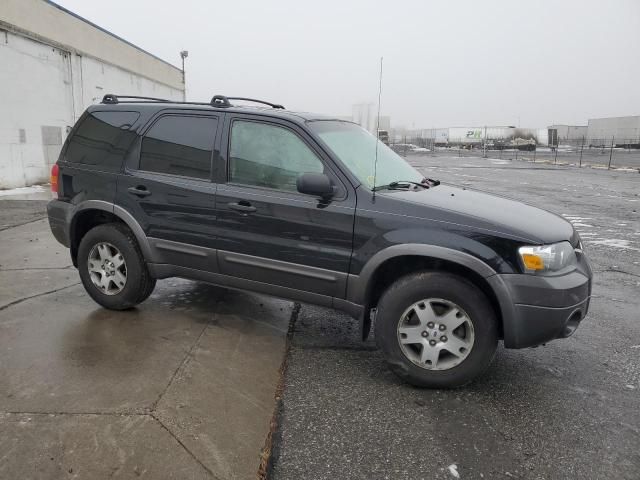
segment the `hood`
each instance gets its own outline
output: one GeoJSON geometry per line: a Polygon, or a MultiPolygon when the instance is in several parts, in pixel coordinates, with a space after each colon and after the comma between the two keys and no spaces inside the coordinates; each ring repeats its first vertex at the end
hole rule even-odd
{"type": "Polygon", "coordinates": [[[414,205],[409,214],[434,220],[458,224],[489,231],[498,232],[528,242],[539,244],[547,244],[562,241],[569,241],[574,245],[578,242],[572,225],[561,216],[521,202],[476,190],[442,184],[428,189],[406,191],[402,190],[384,191],[386,196],[414,205]]]}

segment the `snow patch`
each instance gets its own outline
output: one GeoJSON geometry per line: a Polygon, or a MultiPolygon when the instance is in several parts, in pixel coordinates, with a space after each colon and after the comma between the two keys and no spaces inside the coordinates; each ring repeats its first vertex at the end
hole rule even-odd
{"type": "Polygon", "coordinates": [[[603,239],[599,240],[591,240],[590,244],[600,245],[608,247],[631,250],[640,251],[640,248],[636,248],[631,246],[630,241],[621,239],[603,239]]]}
{"type": "Polygon", "coordinates": [[[455,478],[460,478],[459,472],[457,470],[457,466],[456,464],[452,464],[447,467],[450,474],[455,478]]]}
{"type": "Polygon", "coordinates": [[[590,228],[594,228],[593,225],[588,224],[574,221],[570,222],[576,227],[590,228]]]}
{"type": "Polygon", "coordinates": [[[583,217],[575,215],[563,214],[561,215],[570,221],[581,221],[592,220],[592,217],[583,217]]]}
{"type": "Polygon", "coordinates": [[[4,190],[0,189],[0,197],[7,196],[21,195],[28,194],[44,192],[47,190],[41,185],[33,185],[35,186],[23,187],[19,187],[17,188],[4,190]]]}

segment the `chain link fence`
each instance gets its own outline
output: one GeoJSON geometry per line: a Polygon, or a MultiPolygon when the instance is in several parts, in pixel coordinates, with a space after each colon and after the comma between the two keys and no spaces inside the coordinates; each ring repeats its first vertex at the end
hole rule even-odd
{"type": "Polygon", "coordinates": [[[437,145],[433,139],[417,137],[405,137],[401,143],[391,143],[390,147],[398,153],[404,156],[411,154],[448,157],[480,157],[509,160],[517,160],[550,164],[600,167],[609,169],[618,168],[640,169],[640,138],[632,138],[618,139],[614,137],[597,139],[560,139],[557,146],[523,145],[517,148],[506,146],[496,146],[490,141],[464,145],[437,145]]]}

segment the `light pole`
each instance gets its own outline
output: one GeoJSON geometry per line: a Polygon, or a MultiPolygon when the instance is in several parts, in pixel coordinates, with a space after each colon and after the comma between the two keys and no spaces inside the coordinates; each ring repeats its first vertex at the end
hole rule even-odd
{"type": "Polygon", "coordinates": [[[184,50],[180,52],[180,54],[182,62],[182,70],[183,90],[183,100],[186,101],[186,88],[185,67],[185,60],[188,56],[188,51],[184,50]]]}

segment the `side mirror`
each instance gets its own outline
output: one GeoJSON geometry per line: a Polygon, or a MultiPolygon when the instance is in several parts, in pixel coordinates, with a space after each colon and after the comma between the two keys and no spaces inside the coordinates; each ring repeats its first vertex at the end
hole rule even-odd
{"type": "Polygon", "coordinates": [[[319,173],[305,173],[298,176],[296,183],[298,192],[316,196],[326,199],[332,197],[335,192],[334,186],[332,185],[331,181],[327,175],[319,173]]]}

